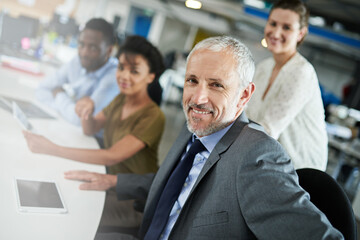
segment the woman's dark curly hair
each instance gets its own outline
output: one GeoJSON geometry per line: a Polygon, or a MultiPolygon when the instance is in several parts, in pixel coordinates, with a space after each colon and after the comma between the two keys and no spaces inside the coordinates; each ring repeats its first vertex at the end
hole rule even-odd
{"type": "Polygon", "coordinates": [[[148,85],[148,93],[150,97],[153,101],[159,105],[161,104],[162,96],[162,89],[159,83],[159,79],[161,75],[164,71],[165,67],[162,56],[158,49],[154,46],[145,38],[137,35],[128,36],[120,47],[115,57],[119,58],[121,54],[125,54],[127,59],[129,59],[129,55],[140,55],[146,59],[150,69],[150,73],[154,73],[155,75],[153,82],[148,85]]]}

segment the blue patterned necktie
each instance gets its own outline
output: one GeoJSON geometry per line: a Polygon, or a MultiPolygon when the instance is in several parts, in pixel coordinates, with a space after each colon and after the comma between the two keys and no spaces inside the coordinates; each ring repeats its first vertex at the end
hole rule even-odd
{"type": "Polygon", "coordinates": [[[196,139],[192,144],[190,148],[182,161],[180,161],[170,176],[165,186],[161,195],[150,226],[143,240],[154,240],[159,238],[165,227],[170,213],[172,208],[180,193],[186,179],[193,164],[194,159],[196,154],[206,149],[200,141],[201,140],[196,139]]]}

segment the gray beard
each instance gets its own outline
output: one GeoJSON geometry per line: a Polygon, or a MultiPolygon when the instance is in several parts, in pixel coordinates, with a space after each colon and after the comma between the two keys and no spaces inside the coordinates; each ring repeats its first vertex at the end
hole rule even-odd
{"type": "MultiPolygon", "coordinates": [[[[187,114],[186,117],[187,127],[189,131],[197,136],[206,136],[210,135],[227,127],[231,122],[220,123],[212,123],[207,126],[206,129],[197,130],[192,128],[192,127],[189,120],[187,114]]],[[[195,119],[194,121],[196,121],[195,119]]]]}
{"type": "MultiPolygon", "coordinates": [[[[213,122],[204,128],[206,129],[197,130],[192,127],[189,120],[188,114],[189,106],[185,107],[183,104],[183,110],[186,120],[187,123],[187,127],[189,131],[197,136],[207,136],[212,134],[225,128],[233,122],[236,115],[236,111],[232,112],[231,112],[230,116],[233,115],[233,118],[231,119],[224,119],[224,122],[213,122]]],[[[192,118],[193,122],[195,123],[200,120],[192,118]]],[[[231,109],[235,109],[236,105],[235,106],[231,106],[230,110],[231,109]]],[[[216,115],[216,111],[212,109],[212,110],[216,115]]],[[[192,105],[197,105],[195,104],[189,104],[192,105]]]]}

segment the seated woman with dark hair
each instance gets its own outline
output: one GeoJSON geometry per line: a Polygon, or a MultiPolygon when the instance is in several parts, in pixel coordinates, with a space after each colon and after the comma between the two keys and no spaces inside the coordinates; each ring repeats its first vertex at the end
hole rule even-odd
{"type": "MultiPolygon", "coordinates": [[[[131,173],[142,174],[156,172],[158,168],[158,148],[165,124],[165,116],[155,101],[159,102],[159,98],[156,94],[150,95],[148,88],[156,84],[164,70],[163,60],[159,50],[144,38],[139,36],[129,36],[119,50],[119,63],[116,78],[121,93],[105,108],[93,117],[94,104],[89,98],[77,104],[76,112],[81,119],[83,131],[87,135],[92,135],[104,127],[104,149],[82,149],[59,146],[42,136],[23,131],[31,152],[52,155],[86,163],[99,164],[108,166],[108,173],[114,174],[121,173],[131,173]]],[[[122,226],[120,222],[115,222],[112,218],[106,221],[107,207],[117,200],[115,195],[108,191],[106,200],[102,223],[118,226],[122,226]]],[[[135,226],[140,223],[141,217],[133,211],[132,202],[127,202],[124,207],[116,208],[111,207],[108,209],[124,209],[128,212],[133,212],[134,218],[132,224],[130,218],[126,217],[126,226],[135,226]]]]}

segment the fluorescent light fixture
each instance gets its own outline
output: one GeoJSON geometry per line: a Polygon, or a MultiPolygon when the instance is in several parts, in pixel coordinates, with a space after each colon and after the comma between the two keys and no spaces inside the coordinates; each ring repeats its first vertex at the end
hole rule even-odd
{"type": "Polygon", "coordinates": [[[194,9],[200,9],[202,7],[202,3],[200,1],[194,0],[186,0],[185,5],[186,7],[194,9]]]}
{"type": "Polygon", "coordinates": [[[265,7],[265,3],[263,1],[257,0],[244,0],[244,4],[250,6],[255,7],[260,9],[264,9],[265,7]]]}
{"type": "Polygon", "coordinates": [[[267,48],[267,43],[264,37],[261,41],[261,45],[265,48],[267,48]]]}

